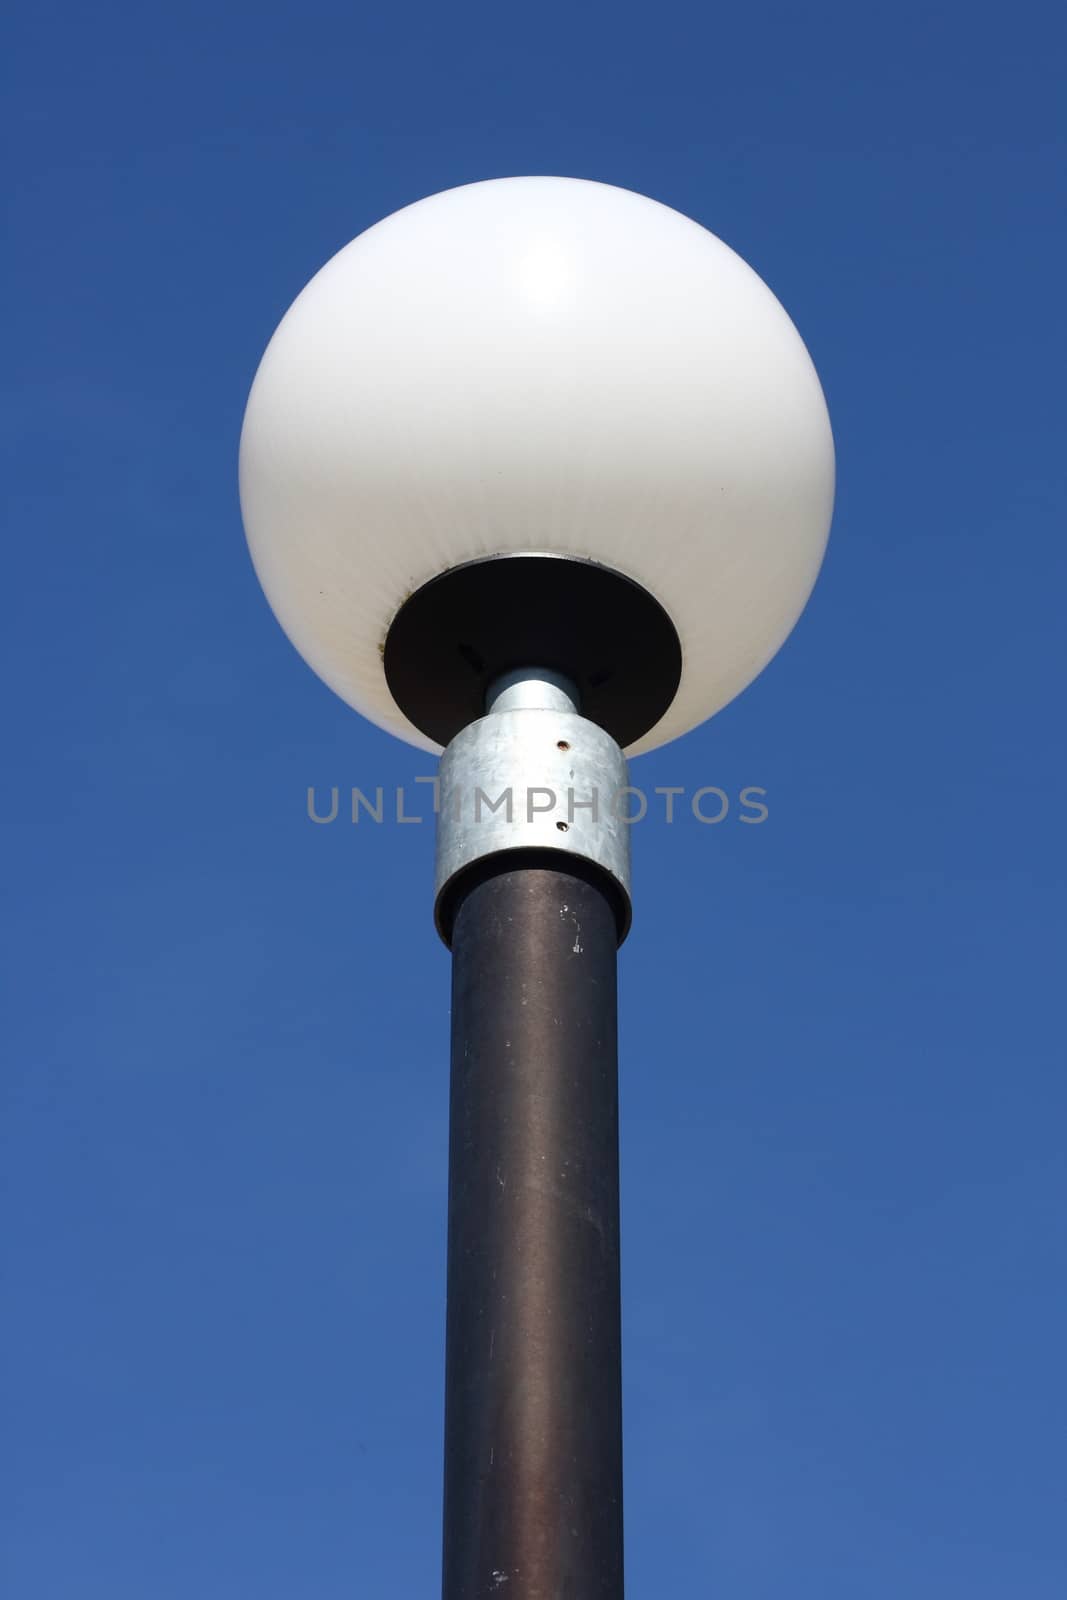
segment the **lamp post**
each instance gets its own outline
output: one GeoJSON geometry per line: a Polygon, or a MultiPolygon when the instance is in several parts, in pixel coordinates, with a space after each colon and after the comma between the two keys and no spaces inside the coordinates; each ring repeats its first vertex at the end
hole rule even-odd
{"type": "Polygon", "coordinates": [[[623,1590],[616,1014],[616,954],[631,918],[626,759],[689,731],[738,694],[783,643],[809,595],[825,548],[833,501],[833,447],[822,390],[803,344],[776,298],[736,254],[693,221],[633,192],[569,178],[517,178],[467,185],[409,206],[363,233],[319,271],[278,326],[252,386],[241,442],[241,505],[255,568],[278,619],[313,669],[358,712],[418,747],[442,751],[434,919],[453,960],[445,1429],[444,1600],[620,1600],[623,1590]]]}

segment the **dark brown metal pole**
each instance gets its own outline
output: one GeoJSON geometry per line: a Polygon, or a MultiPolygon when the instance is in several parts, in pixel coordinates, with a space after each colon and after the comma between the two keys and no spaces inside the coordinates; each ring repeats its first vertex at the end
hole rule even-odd
{"type": "Polygon", "coordinates": [[[459,897],[452,930],[453,982],[445,1444],[443,1600],[623,1600],[623,1576],[616,961],[618,930],[613,902],[595,867],[547,856],[543,866],[522,865],[498,855],[470,876],[459,897]]]}

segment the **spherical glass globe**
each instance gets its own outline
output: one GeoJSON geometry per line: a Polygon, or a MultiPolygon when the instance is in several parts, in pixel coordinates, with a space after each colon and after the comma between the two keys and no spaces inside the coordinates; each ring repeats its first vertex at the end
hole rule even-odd
{"type": "Polygon", "coordinates": [[[407,207],[367,230],[329,261],[296,299],[268,346],[251,389],[241,441],[240,500],[253,561],[269,602],[298,651],[338,694],[371,721],[422,748],[435,749],[393,702],[383,670],[383,645],[394,615],[414,590],[456,564],[507,552],[553,553],[599,561],[646,587],[671,616],[683,648],[682,680],[667,713],[628,753],[654,748],[698,725],[737,695],[776,653],[802,610],[818,572],[830,525],[834,484],[833,440],[820,384],[803,342],[777,299],[737,254],[693,220],[633,192],[580,179],[529,177],[488,181],[446,191],[407,207]]]}

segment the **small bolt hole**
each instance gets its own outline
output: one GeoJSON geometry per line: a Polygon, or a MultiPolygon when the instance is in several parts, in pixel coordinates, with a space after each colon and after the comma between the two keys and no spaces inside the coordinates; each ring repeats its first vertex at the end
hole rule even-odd
{"type": "Polygon", "coordinates": [[[559,820],[556,825],[557,829],[562,832],[568,831],[568,823],[559,820]]]}
{"type": "Polygon", "coordinates": [[[568,741],[564,740],[559,740],[557,743],[557,748],[562,751],[566,751],[570,749],[570,745],[568,741]]]}

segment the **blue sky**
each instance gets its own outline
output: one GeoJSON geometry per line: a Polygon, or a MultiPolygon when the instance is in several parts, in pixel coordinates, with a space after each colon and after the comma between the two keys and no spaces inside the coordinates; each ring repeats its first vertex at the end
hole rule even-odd
{"type": "Polygon", "coordinates": [[[432,764],[356,719],[302,664],[267,610],[246,555],[236,499],[236,446],[246,392],[266,339],[306,278],[355,233],[406,202],[464,181],[531,171],[596,178],[646,192],[707,224],[753,264],[790,310],[820,369],[838,439],[839,499],[827,564],[801,625],[766,674],[713,722],[633,767],[640,783],[767,788],[764,826],[645,823],[635,831],[637,916],[620,964],[628,1593],[751,1600],[1058,1600],[1067,1581],[1063,774],[1063,11],[1050,4],[587,7],[68,4],[23,8],[5,50],[11,186],[3,427],[8,530],[1,638],[6,702],[3,1162],[3,1567],[12,1600],[370,1600],[435,1594],[439,1579],[448,961],[430,925],[431,829],[310,824],[306,786],[406,784],[432,764]]]}

